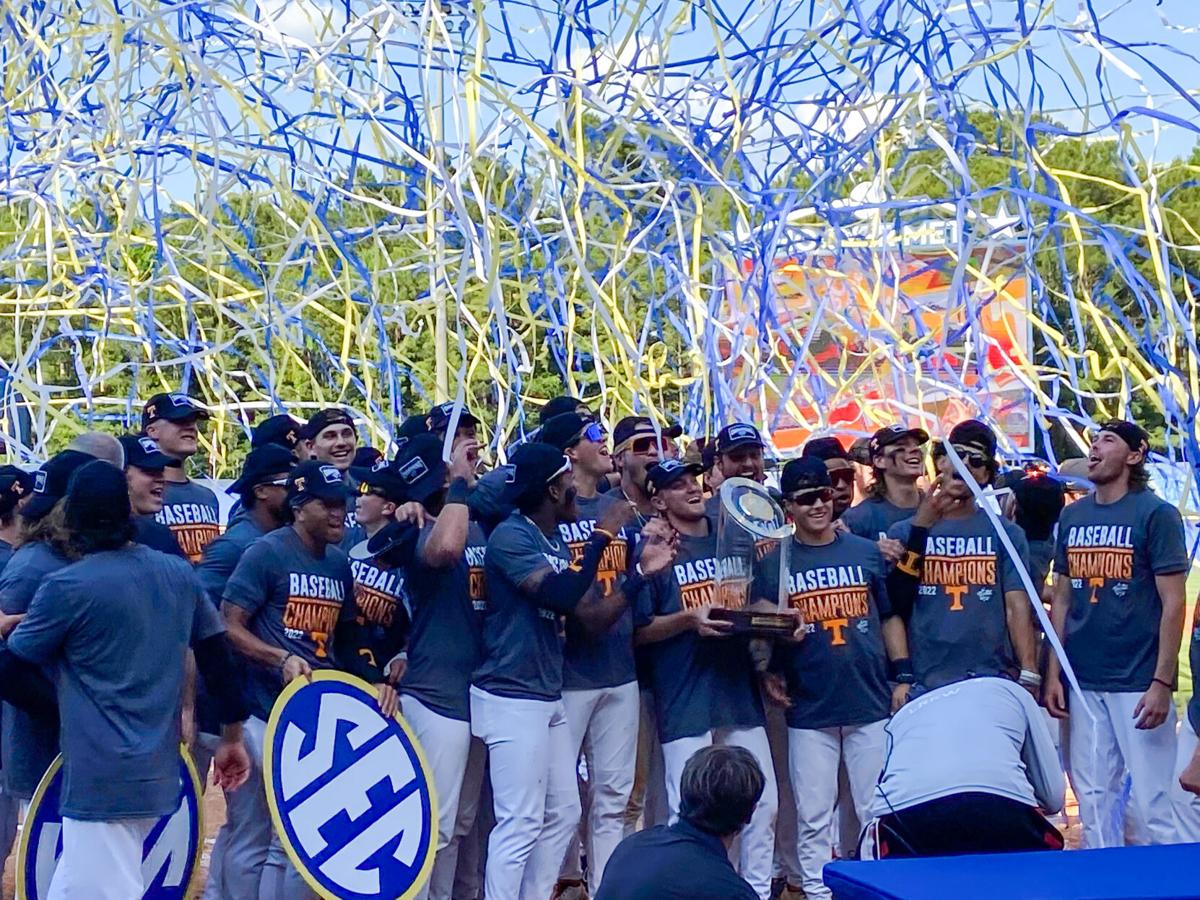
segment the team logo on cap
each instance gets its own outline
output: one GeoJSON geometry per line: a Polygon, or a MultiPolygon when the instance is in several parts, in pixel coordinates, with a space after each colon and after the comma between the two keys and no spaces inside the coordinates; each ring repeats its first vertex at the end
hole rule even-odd
{"type": "Polygon", "coordinates": [[[47,485],[47,472],[38,470],[35,474],[35,493],[45,493],[47,485]]]}
{"type": "Polygon", "coordinates": [[[155,441],[147,437],[139,437],[138,442],[145,453],[150,454],[159,452],[159,448],[155,441]]]}
{"type": "Polygon", "coordinates": [[[341,473],[336,467],[329,465],[322,465],[319,470],[326,484],[337,484],[343,481],[341,473]]]}
{"type": "Polygon", "coordinates": [[[759,439],[759,434],[757,430],[754,426],[745,424],[736,424],[729,427],[728,436],[728,440],[740,440],[744,438],[759,439]]]}
{"type": "Polygon", "coordinates": [[[429,473],[429,469],[424,460],[419,457],[414,457],[399,468],[398,473],[405,482],[410,485],[414,484],[429,473]]]}
{"type": "Polygon", "coordinates": [[[24,494],[24,488],[19,480],[15,480],[11,486],[9,490],[19,496],[24,494]]]}
{"type": "Polygon", "coordinates": [[[190,397],[186,395],[177,393],[175,394],[170,394],[169,399],[173,406],[180,407],[180,406],[191,407],[194,405],[190,397]]]}
{"type": "MultiPolygon", "coordinates": [[[[141,873],[146,889],[141,896],[147,900],[184,900],[189,894],[198,869],[200,849],[199,781],[190,758],[181,747],[180,768],[180,795],[177,808],[154,825],[143,843],[141,873]]],[[[17,896],[29,900],[44,900],[49,894],[50,883],[62,852],[62,818],[58,812],[64,780],[61,755],[52,764],[35,792],[21,833],[17,861],[17,896]]]]}
{"type": "Polygon", "coordinates": [[[377,472],[387,468],[388,464],[387,460],[383,458],[379,458],[372,466],[370,471],[377,472]]]}
{"type": "Polygon", "coordinates": [[[665,473],[670,473],[684,466],[685,464],[678,460],[672,459],[667,459],[658,463],[658,468],[665,473]]]}
{"type": "Polygon", "coordinates": [[[264,772],[271,815],[280,840],[299,873],[321,897],[343,900],[383,897],[410,898],[421,888],[431,872],[437,839],[437,803],[432,776],[421,747],[400,717],[385,718],[379,713],[375,691],[364,682],[336,671],[314,672],[312,680],[296,679],[284,690],[272,711],[265,736],[264,772]]]}
{"type": "Polygon", "coordinates": [[[156,404],[147,404],[145,411],[145,415],[148,420],[153,420],[156,416],[156,404]]]}
{"type": "Polygon", "coordinates": [[[286,434],[285,439],[288,443],[294,445],[298,442],[298,438],[294,428],[288,430],[286,434]]]}

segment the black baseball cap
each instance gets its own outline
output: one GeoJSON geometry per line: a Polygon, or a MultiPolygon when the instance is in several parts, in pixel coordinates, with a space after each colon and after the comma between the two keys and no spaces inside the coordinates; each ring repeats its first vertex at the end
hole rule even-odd
{"type": "Polygon", "coordinates": [[[433,433],[425,432],[412,437],[403,444],[391,464],[392,471],[403,486],[403,499],[423,503],[446,486],[446,465],[442,457],[444,440],[433,433]]]}
{"type": "Polygon", "coordinates": [[[314,440],[326,428],[337,425],[348,425],[357,433],[356,427],[350,414],[343,409],[333,407],[320,410],[310,417],[303,429],[303,439],[314,440]]]}
{"type": "Polygon", "coordinates": [[[192,418],[201,419],[209,419],[209,413],[187,395],[182,393],[159,393],[151,397],[144,406],[142,417],[142,430],[155,421],[162,420],[177,422],[192,418]]]}
{"type": "Polygon", "coordinates": [[[1099,432],[1111,432],[1119,437],[1135,452],[1139,451],[1145,454],[1149,449],[1149,436],[1147,432],[1135,423],[1127,420],[1111,419],[1101,424],[1099,432]]]}
{"type": "Polygon", "coordinates": [[[72,530],[86,529],[92,531],[109,529],[117,530],[127,525],[132,514],[131,502],[124,473],[109,462],[91,457],[87,462],[77,467],[70,475],[65,492],[65,519],[67,527],[72,530]]]}
{"type": "Polygon", "coordinates": [[[591,418],[582,416],[574,412],[566,412],[544,420],[539,432],[538,440],[564,450],[572,446],[580,440],[583,430],[593,423],[591,418]]]}
{"type": "Polygon", "coordinates": [[[335,466],[314,459],[297,464],[289,474],[287,481],[288,501],[291,506],[296,507],[314,499],[344,503],[352,493],[344,476],[335,466]]]}
{"type": "Polygon", "coordinates": [[[352,459],[351,468],[367,469],[371,469],[375,467],[377,463],[384,460],[384,454],[376,448],[367,446],[357,449],[352,459]]]}
{"type": "Polygon", "coordinates": [[[869,453],[872,459],[879,454],[887,447],[909,437],[914,438],[921,444],[927,443],[931,437],[925,430],[918,427],[910,427],[900,424],[894,424],[880,429],[872,436],[868,445],[869,453]]]}
{"type": "Polygon", "coordinates": [[[366,549],[368,558],[381,558],[395,564],[409,554],[400,552],[405,548],[415,545],[420,529],[411,523],[401,523],[393,521],[387,524],[366,541],[366,549]]]}
{"type": "MultiPolygon", "coordinates": [[[[539,423],[544,426],[549,420],[565,413],[577,413],[581,407],[586,409],[586,405],[583,400],[564,395],[552,398],[542,408],[539,415],[539,423]]],[[[593,417],[589,412],[587,417],[590,421],[593,417]]]]}
{"type": "Polygon", "coordinates": [[[124,452],[125,464],[127,468],[131,466],[147,471],[161,471],[168,467],[175,468],[181,467],[181,461],[163,452],[151,438],[144,436],[125,435],[118,438],[124,452]]]}
{"type": "Polygon", "coordinates": [[[733,423],[723,428],[717,435],[715,442],[716,454],[725,454],[738,447],[749,446],[766,447],[759,431],[754,425],[746,423],[733,423]]]}
{"type": "Polygon", "coordinates": [[[21,515],[29,521],[36,521],[44,517],[65,494],[71,476],[75,470],[90,462],[95,461],[96,457],[79,451],[65,450],[52,457],[37,471],[33,473],[34,481],[33,497],[22,510],[21,515]]]}
{"type": "Polygon", "coordinates": [[[305,425],[287,413],[272,416],[266,419],[252,430],[251,447],[255,448],[271,444],[282,446],[293,451],[301,439],[305,425]]]}
{"type": "MultiPolygon", "coordinates": [[[[455,402],[446,402],[433,407],[426,416],[426,426],[428,431],[432,433],[445,433],[453,416],[455,406],[455,402]]],[[[458,425],[471,424],[478,424],[479,420],[463,405],[460,409],[458,425]]]]}
{"type": "Polygon", "coordinates": [[[781,473],[780,482],[781,493],[786,497],[804,491],[832,487],[832,481],[825,461],[815,456],[801,456],[786,463],[781,473]]]}
{"type": "Polygon", "coordinates": [[[0,515],[8,515],[22,498],[29,495],[33,490],[35,480],[33,474],[12,465],[2,465],[0,469],[0,515]]]}
{"type": "Polygon", "coordinates": [[[242,495],[248,494],[257,486],[266,482],[271,476],[288,475],[297,462],[289,449],[279,444],[270,443],[252,449],[245,459],[240,477],[226,489],[226,493],[242,495]]]}
{"type": "Polygon", "coordinates": [[[537,490],[543,489],[560,474],[570,470],[570,462],[560,449],[549,444],[541,442],[529,442],[515,449],[509,460],[510,473],[503,497],[506,502],[515,503],[537,490]]]}
{"type": "Polygon", "coordinates": [[[992,428],[983,422],[971,419],[957,424],[952,428],[948,437],[949,443],[956,448],[960,447],[975,451],[980,453],[989,459],[994,459],[997,451],[997,438],[992,428]]]}
{"type": "Polygon", "coordinates": [[[645,490],[648,495],[656,493],[669,487],[687,475],[700,476],[704,470],[700,463],[688,463],[672,459],[666,459],[647,468],[645,490]]]}
{"type": "Polygon", "coordinates": [[[365,493],[372,488],[383,491],[387,500],[399,504],[406,500],[407,486],[406,482],[400,478],[396,471],[386,460],[380,459],[371,467],[350,467],[350,474],[358,483],[360,493],[365,493]]]}
{"type": "Polygon", "coordinates": [[[678,438],[682,433],[682,427],[677,424],[665,426],[656,431],[654,423],[648,416],[628,416],[621,419],[616,425],[613,431],[613,442],[619,448],[633,438],[646,435],[653,436],[659,434],[667,438],[678,438]]]}
{"type": "Polygon", "coordinates": [[[832,436],[824,436],[811,439],[804,445],[801,456],[815,458],[827,462],[831,460],[843,460],[850,463],[850,456],[839,440],[832,436]]]}

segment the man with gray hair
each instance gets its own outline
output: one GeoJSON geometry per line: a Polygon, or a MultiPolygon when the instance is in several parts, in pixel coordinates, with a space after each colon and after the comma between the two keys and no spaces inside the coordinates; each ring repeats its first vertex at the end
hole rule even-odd
{"type": "Polygon", "coordinates": [[[83,453],[107,462],[118,468],[125,469],[125,458],[122,446],[117,438],[109,434],[98,432],[85,432],[72,440],[67,449],[83,453]]]}
{"type": "Polygon", "coordinates": [[[625,838],[611,857],[595,900],[755,900],[757,895],[748,882],[736,873],[728,857],[729,846],[751,819],[767,781],[753,755],[743,747],[714,745],[699,749],[685,764],[681,778],[679,818],[673,825],[652,828],[625,838]]]}

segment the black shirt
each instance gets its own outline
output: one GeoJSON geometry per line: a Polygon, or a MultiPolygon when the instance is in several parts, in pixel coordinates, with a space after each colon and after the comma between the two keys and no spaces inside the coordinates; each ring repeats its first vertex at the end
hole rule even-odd
{"type": "Polygon", "coordinates": [[[757,895],[747,882],[736,873],[728,858],[724,845],[717,836],[704,832],[681,819],[673,825],[655,827],[632,835],[620,843],[609,860],[596,900],[757,900],[757,895]]]}
{"type": "Polygon", "coordinates": [[[133,516],[135,528],[134,542],[138,543],[167,554],[187,558],[180,546],[174,532],[168,527],[158,522],[151,516],[133,516]]]}

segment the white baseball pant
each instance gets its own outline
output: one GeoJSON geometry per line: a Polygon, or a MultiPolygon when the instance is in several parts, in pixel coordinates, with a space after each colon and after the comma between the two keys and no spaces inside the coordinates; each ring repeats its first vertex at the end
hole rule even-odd
{"type": "MultiPolygon", "coordinates": [[[[588,891],[593,897],[598,890],[605,866],[624,834],[624,818],[633,788],[637,754],[637,742],[640,700],[636,681],[621,686],[591,690],[563,691],[563,698],[573,757],[577,762],[582,751],[587,762],[588,818],[585,824],[588,867],[588,891]]],[[[576,842],[572,841],[568,859],[561,870],[562,875],[574,875],[571,864],[579,857],[576,842]]]]}
{"type": "Polygon", "coordinates": [[[1177,829],[1177,841],[1184,843],[1200,843],[1200,797],[1182,789],[1178,782],[1179,777],[1193,757],[1199,740],[1189,721],[1185,720],[1179,730],[1175,775],[1172,786],[1177,829]]]}
{"type": "Polygon", "coordinates": [[[63,851],[51,880],[46,900],[128,900],[142,897],[145,889],[142,873],[143,844],[159,818],[152,817],[113,821],[86,821],[64,818],[62,824],[63,851]]]}
{"type": "Polygon", "coordinates": [[[580,820],[580,801],[563,702],[500,697],[471,686],[471,732],[487,745],[496,823],[489,840],[485,877],[485,900],[546,900],[554,887],[567,848],[580,820]]]}
{"type": "Polygon", "coordinates": [[[1095,716],[1095,721],[1082,709],[1074,708],[1069,718],[1071,783],[1078,800],[1084,846],[1092,849],[1123,846],[1124,840],[1116,810],[1122,799],[1125,771],[1129,772],[1132,782],[1130,804],[1152,843],[1167,844],[1176,841],[1172,786],[1176,755],[1176,713],[1172,705],[1165,723],[1152,730],[1137,730],[1133,712],[1143,693],[1083,691],[1087,706],[1095,716]]]}
{"type": "Polygon", "coordinates": [[[771,752],[773,770],[776,781],[778,796],[778,809],[776,823],[773,869],[773,878],[784,880],[787,885],[799,886],[802,875],[796,851],[797,831],[797,818],[789,771],[789,739],[784,711],[776,705],[766,705],[766,729],[771,752]]]}
{"type": "Polygon", "coordinates": [[[815,900],[833,897],[822,879],[823,868],[833,858],[832,827],[838,801],[839,770],[844,759],[850,786],[850,796],[859,821],[870,821],[870,809],[875,787],[882,769],[886,739],[885,730],[886,720],[863,725],[816,729],[788,729],[790,774],[797,816],[797,852],[805,897],[815,900]]]}
{"type": "Polygon", "coordinates": [[[464,836],[470,831],[477,813],[485,759],[485,749],[481,742],[472,738],[470,722],[439,715],[411,695],[403,694],[400,699],[402,713],[425,752],[432,774],[439,805],[437,853],[430,878],[414,899],[450,900],[460,844],[464,836]]]}
{"type": "Polygon", "coordinates": [[[755,809],[750,822],[740,835],[739,872],[762,900],[770,898],[774,849],[774,834],[778,805],[778,794],[765,727],[744,729],[722,728],[662,744],[668,802],[672,822],[678,818],[681,780],[684,766],[698,750],[712,745],[737,746],[748,750],[759,764],[765,779],[763,794],[755,809]]]}
{"type": "MultiPolygon", "coordinates": [[[[219,830],[212,849],[207,883],[202,900],[258,900],[261,876],[271,842],[272,826],[262,775],[263,742],[266,724],[261,719],[251,718],[243,726],[243,739],[252,763],[247,781],[235,791],[225,793],[226,819],[219,830]]],[[[211,759],[218,737],[201,734],[198,740],[198,748],[204,745],[207,758],[211,759]]]]}

